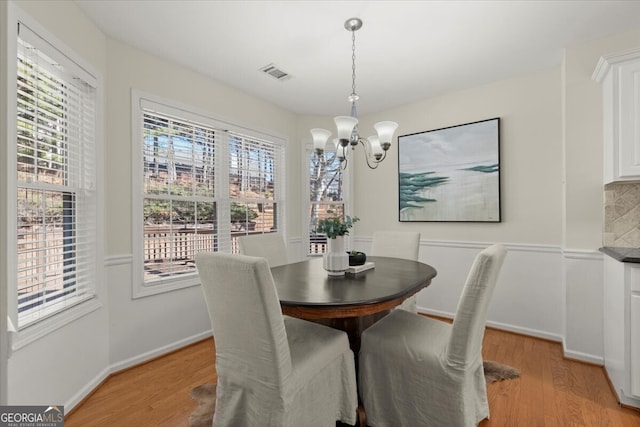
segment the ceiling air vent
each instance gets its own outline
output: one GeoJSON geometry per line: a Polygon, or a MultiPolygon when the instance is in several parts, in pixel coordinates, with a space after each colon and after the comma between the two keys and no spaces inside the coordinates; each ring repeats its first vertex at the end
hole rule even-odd
{"type": "Polygon", "coordinates": [[[258,70],[260,71],[276,79],[276,80],[283,81],[288,79],[291,78],[291,75],[280,69],[275,65],[274,64],[270,64],[258,70]]]}

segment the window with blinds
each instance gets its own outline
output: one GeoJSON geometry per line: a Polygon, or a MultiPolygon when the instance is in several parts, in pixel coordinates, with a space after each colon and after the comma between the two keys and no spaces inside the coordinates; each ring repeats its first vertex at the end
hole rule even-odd
{"type": "Polygon", "coordinates": [[[343,199],[343,174],[340,168],[340,162],[336,154],[326,150],[323,154],[319,155],[314,151],[309,152],[309,201],[309,242],[308,255],[318,255],[324,253],[327,245],[327,235],[315,233],[315,229],[319,219],[334,216],[343,216],[345,212],[345,203],[343,199]]]}
{"type": "Polygon", "coordinates": [[[229,186],[231,229],[233,247],[232,252],[238,252],[238,248],[235,243],[238,236],[252,234],[274,232],[278,231],[276,194],[277,166],[280,155],[280,147],[271,142],[229,132],[229,186]]]}
{"type": "Polygon", "coordinates": [[[20,24],[17,54],[17,129],[16,152],[17,240],[17,307],[19,329],[27,326],[93,297],[95,293],[96,245],[96,150],[96,82],[94,78],[25,26],[20,24]]]}
{"type": "Polygon", "coordinates": [[[195,272],[194,256],[198,251],[216,251],[218,247],[218,230],[215,175],[216,133],[214,129],[165,114],[144,110],[143,115],[143,171],[144,199],[143,203],[144,241],[144,282],[151,282],[195,272]]]}
{"type": "MultiPolygon", "coordinates": [[[[186,286],[196,274],[195,254],[202,251],[238,252],[236,240],[239,235],[277,231],[278,220],[278,177],[281,170],[281,144],[223,128],[220,123],[197,114],[140,98],[142,153],[138,167],[142,170],[141,190],[142,208],[141,246],[136,250],[142,254],[142,278],[137,277],[148,287],[182,281],[186,286]]],[[[134,295],[143,296],[149,293],[134,289],[134,295]]]]}

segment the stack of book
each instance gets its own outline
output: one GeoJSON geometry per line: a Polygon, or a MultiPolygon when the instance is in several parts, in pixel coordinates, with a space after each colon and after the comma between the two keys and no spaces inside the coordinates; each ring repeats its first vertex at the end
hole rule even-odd
{"type": "Polygon", "coordinates": [[[352,274],[356,274],[370,269],[373,269],[375,266],[374,262],[366,262],[362,265],[356,266],[349,266],[349,267],[346,271],[346,273],[352,274]]]}

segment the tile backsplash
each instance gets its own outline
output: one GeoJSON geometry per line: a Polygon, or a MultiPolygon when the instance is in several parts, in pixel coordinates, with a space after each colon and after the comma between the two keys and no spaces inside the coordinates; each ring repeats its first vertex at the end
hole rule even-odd
{"type": "Polygon", "coordinates": [[[603,246],[633,248],[640,248],[640,183],[636,182],[630,182],[628,183],[614,183],[606,184],[604,188],[604,225],[603,246]]]}

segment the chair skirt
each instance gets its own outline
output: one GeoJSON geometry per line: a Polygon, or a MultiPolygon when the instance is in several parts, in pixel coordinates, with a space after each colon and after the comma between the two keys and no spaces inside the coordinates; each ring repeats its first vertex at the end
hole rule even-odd
{"type": "Polygon", "coordinates": [[[357,397],[353,353],[350,349],[346,334],[328,327],[292,317],[284,316],[285,327],[291,355],[292,373],[283,385],[283,390],[273,390],[274,385],[261,381],[260,376],[242,375],[232,375],[228,381],[223,375],[219,375],[216,405],[213,422],[214,427],[235,427],[240,426],[253,427],[292,427],[296,426],[323,427],[335,427],[336,419],[352,425],[356,423],[357,397]]]}
{"type": "Polygon", "coordinates": [[[481,357],[466,367],[451,366],[447,360],[447,347],[452,329],[451,324],[400,310],[396,310],[365,331],[362,336],[359,364],[359,376],[361,395],[370,427],[389,427],[406,426],[461,427],[476,426],[483,419],[489,416],[486,388],[481,357]]]}

